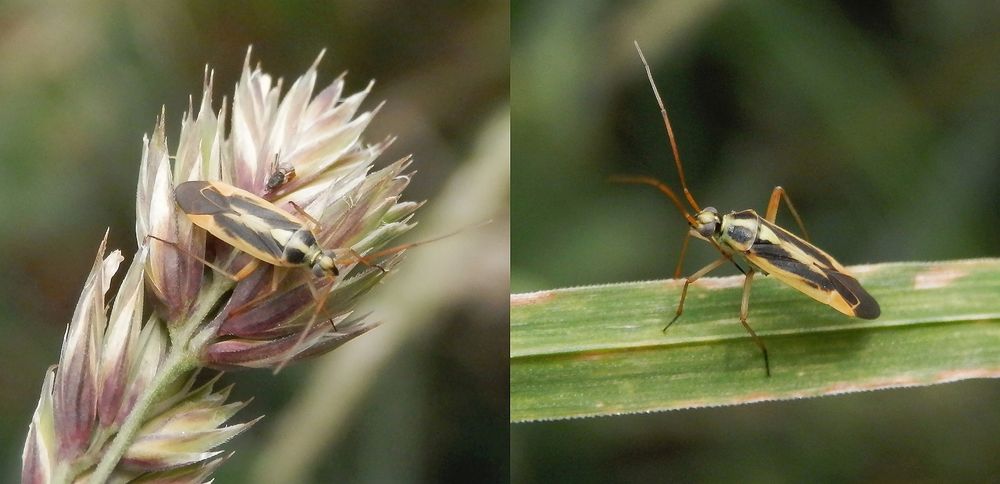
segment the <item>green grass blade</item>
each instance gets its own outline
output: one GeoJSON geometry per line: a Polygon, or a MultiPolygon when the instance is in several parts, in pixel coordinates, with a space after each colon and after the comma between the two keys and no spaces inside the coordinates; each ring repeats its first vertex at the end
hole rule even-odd
{"type": "Polygon", "coordinates": [[[701,279],[690,287],[684,314],[665,334],[660,331],[674,314],[682,283],[679,279],[566,289],[511,295],[511,421],[531,421],[724,405],[825,395],[1000,376],[1000,258],[924,263],[890,263],[848,268],[881,304],[882,316],[874,321],[849,318],[768,277],[756,277],[751,297],[749,323],[769,348],[772,377],[766,378],[761,354],[737,320],[743,276],[701,279]]]}

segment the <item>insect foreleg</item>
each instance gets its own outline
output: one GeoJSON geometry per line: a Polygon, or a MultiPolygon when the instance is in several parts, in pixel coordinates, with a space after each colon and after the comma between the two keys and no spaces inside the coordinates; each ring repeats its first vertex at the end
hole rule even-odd
{"type": "Polygon", "coordinates": [[[755,343],[762,351],[765,363],[766,376],[770,376],[768,353],[766,346],[763,342],[748,324],[747,320],[749,308],[749,298],[752,281],[755,274],[754,269],[749,269],[746,274],[743,287],[743,291],[739,318],[742,325],[750,335],[755,343]]]}
{"type": "Polygon", "coordinates": [[[811,241],[800,217],[785,190],[780,186],[776,186],[772,191],[766,211],[765,218],[768,222],[775,223],[776,215],[780,201],[783,200],[797,223],[806,241],[811,241]]]}
{"type": "Polygon", "coordinates": [[[680,278],[682,271],[683,262],[686,252],[690,238],[691,234],[690,230],[685,232],[685,233],[677,264],[674,273],[674,279],[680,278]]]}
{"type": "Polygon", "coordinates": [[[661,330],[664,332],[680,317],[683,312],[683,307],[689,285],[698,279],[725,263],[730,258],[723,256],[686,278],[682,291],[680,300],[674,318],[661,330]]]}
{"type": "MultiPolygon", "coordinates": [[[[310,334],[318,319],[320,312],[326,313],[324,306],[325,302],[331,291],[320,294],[318,294],[318,289],[313,285],[311,281],[307,281],[307,285],[315,301],[316,307],[306,326],[299,332],[300,334],[296,342],[288,352],[288,357],[276,366],[274,372],[276,375],[296,354],[296,350],[302,346],[305,340],[310,334]]],[[[331,316],[326,314],[335,332],[336,327],[331,316]]]]}

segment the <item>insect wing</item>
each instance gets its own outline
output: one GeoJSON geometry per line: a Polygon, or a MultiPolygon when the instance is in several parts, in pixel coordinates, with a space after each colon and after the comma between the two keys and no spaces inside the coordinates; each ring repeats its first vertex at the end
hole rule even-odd
{"type": "Polygon", "coordinates": [[[865,319],[876,319],[880,314],[880,308],[877,302],[841,264],[821,250],[784,229],[761,218],[760,227],[755,241],[745,256],[749,262],[783,282],[818,301],[828,305],[844,314],[865,319]]]}
{"type": "Polygon", "coordinates": [[[234,247],[270,264],[284,266],[290,265],[283,259],[284,245],[281,240],[287,241],[291,234],[304,228],[302,222],[263,199],[241,189],[217,182],[191,181],[179,184],[175,190],[175,199],[180,207],[194,224],[234,247]]]}

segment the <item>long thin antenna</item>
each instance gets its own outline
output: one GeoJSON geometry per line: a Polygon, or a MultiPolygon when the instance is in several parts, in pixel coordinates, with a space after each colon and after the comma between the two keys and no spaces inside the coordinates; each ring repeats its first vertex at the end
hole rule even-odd
{"type": "Polygon", "coordinates": [[[337,259],[338,262],[346,259],[348,261],[357,261],[370,266],[375,266],[381,269],[381,267],[374,264],[371,261],[377,258],[397,253],[408,249],[427,244],[451,237],[472,229],[478,228],[492,223],[492,219],[490,219],[471,226],[462,228],[446,234],[429,239],[403,244],[362,256],[352,250],[351,256],[344,259],[337,259]]]}
{"type": "Polygon", "coordinates": [[[651,69],[642,52],[637,41],[633,41],[646,71],[648,79],[652,88],[660,110],[668,136],[682,187],[683,192],[687,200],[697,213],[701,210],[687,186],[675,138],[669,118],[663,102],[659,94],[651,73],[651,69]]]}
{"type": "Polygon", "coordinates": [[[674,204],[692,227],[698,224],[696,219],[687,212],[678,196],[664,183],[656,178],[638,175],[614,175],[609,178],[609,181],[617,183],[638,184],[643,184],[653,186],[669,197],[674,204]]]}

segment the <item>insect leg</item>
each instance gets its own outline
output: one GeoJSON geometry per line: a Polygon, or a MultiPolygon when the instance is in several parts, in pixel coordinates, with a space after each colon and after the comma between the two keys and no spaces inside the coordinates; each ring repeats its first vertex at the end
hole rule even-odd
{"type": "Polygon", "coordinates": [[[322,230],[320,225],[318,221],[307,213],[305,210],[296,203],[290,200],[289,204],[290,203],[293,207],[299,214],[301,216],[310,222],[311,224],[310,230],[314,233],[318,232],[322,230]]]}
{"type": "Polygon", "coordinates": [[[747,271],[745,277],[739,318],[740,322],[752,338],[754,342],[761,350],[764,358],[766,374],[770,377],[768,353],[767,349],[763,341],[753,330],[748,324],[747,320],[749,308],[749,298],[750,290],[755,271],[751,269],[747,271]]]}
{"type": "Polygon", "coordinates": [[[231,316],[241,314],[254,308],[262,301],[275,294],[278,290],[279,282],[287,275],[288,268],[276,266],[271,266],[272,271],[270,284],[267,290],[250,300],[242,304],[230,312],[231,316]]]}
{"type": "MultiPolygon", "coordinates": [[[[307,325],[301,330],[298,338],[294,345],[289,349],[287,357],[275,367],[274,374],[277,374],[296,354],[296,352],[304,342],[306,338],[311,332],[318,318],[320,312],[326,313],[325,308],[325,302],[327,298],[332,291],[332,286],[330,291],[318,296],[316,288],[311,281],[306,283],[316,303],[316,307],[307,325]]],[[[326,314],[334,331],[336,327],[333,323],[332,317],[326,314]]]]}
{"type": "Polygon", "coordinates": [[[680,278],[682,272],[682,268],[684,257],[686,253],[687,248],[691,233],[690,230],[685,232],[685,235],[683,240],[679,258],[675,269],[674,276],[675,279],[680,278]]]}
{"type": "Polygon", "coordinates": [[[682,291],[680,300],[674,317],[662,331],[664,332],[680,317],[683,312],[683,307],[689,285],[706,274],[716,269],[730,259],[727,257],[721,257],[718,259],[686,278],[682,291]]]}
{"type": "Polygon", "coordinates": [[[237,283],[248,276],[252,269],[256,267],[256,260],[252,261],[245,266],[237,274],[233,274],[209,262],[203,258],[190,252],[179,245],[175,242],[167,240],[151,234],[146,236],[161,242],[172,246],[179,251],[195,259],[237,283]]]}
{"type": "Polygon", "coordinates": [[[776,213],[781,199],[784,200],[788,208],[798,225],[806,241],[811,241],[800,217],[785,190],[780,186],[776,186],[773,190],[769,200],[766,212],[765,219],[770,222],[775,223],[776,213]]]}

